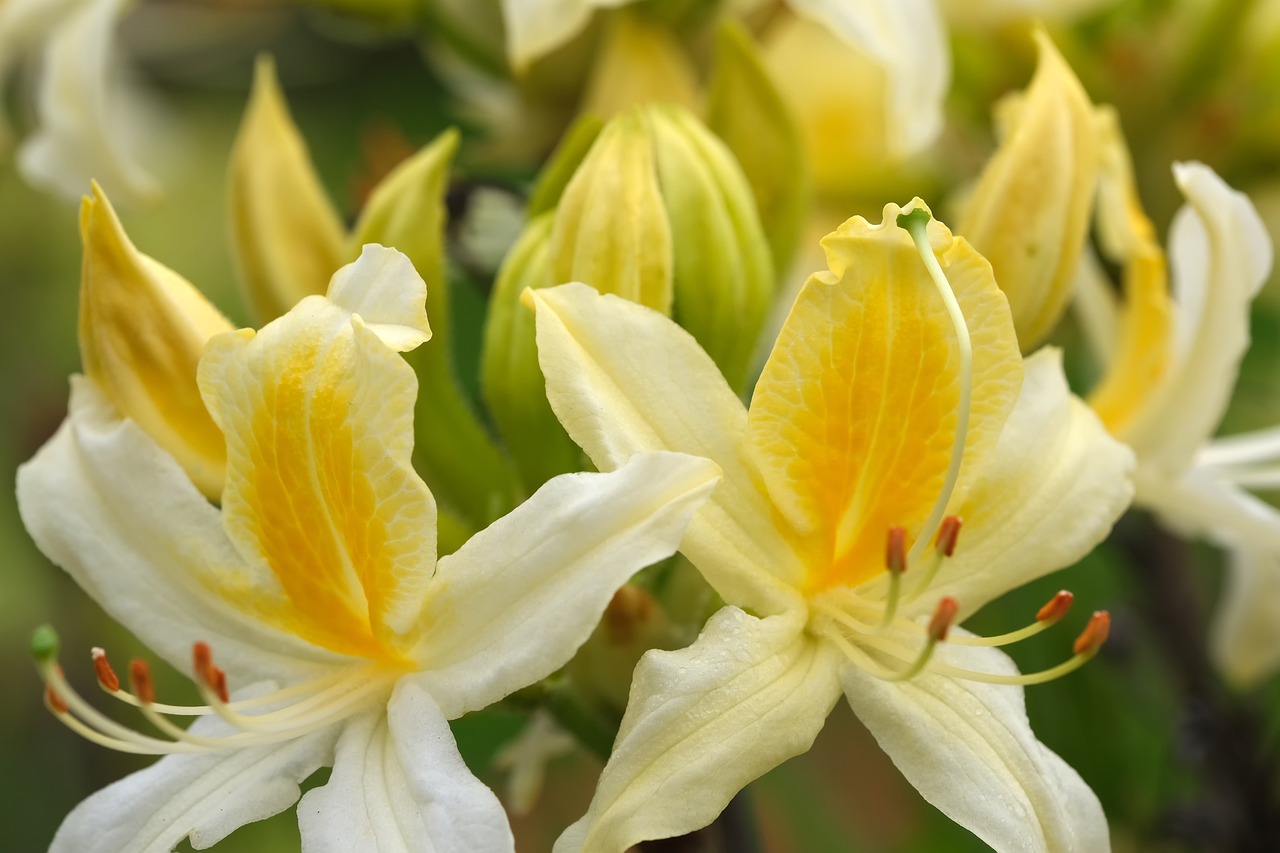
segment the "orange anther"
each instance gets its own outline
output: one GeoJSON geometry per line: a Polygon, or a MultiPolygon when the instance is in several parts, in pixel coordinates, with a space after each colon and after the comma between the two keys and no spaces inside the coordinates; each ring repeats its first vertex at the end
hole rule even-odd
{"type": "Polygon", "coordinates": [[[51,685],[46,684],[45,689],[45,695],[46,701],[50,708],[56,713],[61,714],[65,714],[69,713],[69,708],[67,704],[55,690],[51,685]]]}
{"type": "Polygon", "coordinates": [[[1036,619],[1040,622],[1048,622],[1055,623],[1063,618],[1072,606],[1074,595],[1069,591],[1064,590],[1059,592],[1037,612],[1036,619]]]}
{"type": "Polygon", "coordinates": [[[196,641],[193,646],[193,669],[196,679],[203,684],[212,686],[211,672],[213,667],[211,647],[205,641],[196,641]]]}
{"type": "Polygon", "coordinates": [[[951,557],[955,550],[963,519],[955,515],[949,515],[942,520],[935,538],[935,548],[947,557],[951,557]]]}
{"type": "Polygon", "coordinates": [[[145,661],[140,659],[133,659],[130,664],[130,681],[133,692],[139,701],[145,704],[152,704],[155,700],[155,691],[149,667],[145,661]]]}
{"type": "Polygon", "coordinates": [[[907,561],[906,528],[899,526],[889,528],[887,539],[886,552],[886,568],[891,572],[900,574],[907,570],[907,561]]]}
{"type": "Polygon", "coordinates": [[[938,603],[926,629],[930,638],[933,642],[940,642],[945,640],[958,612],[958,602],[954,597],[944,596],[938,603]]]}
{"type": "Polygon", "coordinates": [[[220,699],[224,703],[229,702],[229,695],[227,687],[227,681],[225,671],[215,665],[211,665],[210,678],[210,687],[220,699]]]}
{"type": "Polygon", "coordinates": [[[93,647],[90,652],[96,676],[101,686],[109,692],[117,692],[120,688],[119,678],[110,665],[104,650],[99,647],[93,647]]]}
{"type": "Polygon", "coordinates": [[[1110,614],[1106,611],[1097,611],[1093,615],[1085,629],[1075,641],[1073,649],[1076,655],[1094,655],[1109,636],[1110,626],[1110,614]]]}

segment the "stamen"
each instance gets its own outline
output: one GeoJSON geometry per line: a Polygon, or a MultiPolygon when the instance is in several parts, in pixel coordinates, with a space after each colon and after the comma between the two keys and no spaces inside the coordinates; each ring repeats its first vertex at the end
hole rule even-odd
{"type": "Polygon", "coordinates": [[[1108,638],[1110,629],[1110,614],[1106,611],[1097,611],[1092,616],[1087,626],[1075,641],[1073,649],[1076,655],[1090,658],[1095,655],[1108,638]]]}
{"type": "Polygon", "coordinates": [[[104,649],[95,646],[91,651],[91,656],[96,676],[101,687],[109,693],[114,693],[120,690],[120,680],[109,664],[104,649]]]}
{"type": "Polygon", "coordinates": [[[989,647],[1009,645],[1036,635],[1050,628],[1063,618],[1069,610],[1074,598],[1071,592],[1063,590],[1058,593],[1037,612],[1036,620],[1023,628],[1002,634],[985,637],[975,636],[955,637],[952,642],[957,645],[989,647]]]}
{"type": "Polygon", "coordinates": [[[227,690],[225,672],[213,663],[211,647],[204,641],[197,641],[193,646],[193,668],[197,685],[209,688],[224,704],[229,702],[229,696],[227,690]]]}
{"type": "Polygon", "coordinates": [[[962,522],[959,516],[949,515],[943,519],[935,539],[935,546],[926,569],[910,594],[908,600],[914,601],[923,595],[935,579],[946,559],[951,557],[957,545],[962,522]]]}
{"type": "Polygon", "coordinates": [[[939,602],[928,624],[927,633],[932,642],[941,642],[945,640],[958,612],[958,603],[954,597],[944,596],[939,602]]]}
{"type": "Polygon", "coordinates": [[[888,530],[886,549],[886,565],[889,581],[889,587],[880,628],[885,628],[894,621],[901,597],[901,577],[907,569],[906,532],[905,527],[895,526],[888,530]]]}
{"type": "Polygon", "coordinates": [[[66,702],[54,689],[51,685],[45,684],[45,695],[46,703],[55,714],[62,715],[69,713],[69,708],[66,702]]]}
{"type": "Polygon", "coordinates": [[[145,660],[134,658],[130,664],[130,684],[133,692],[143,706],[152,705],[155,701],[155,694],[154,685],[148,665],[145,660]]]}
{"type": "Polygon", "coordinates": [[[957,411],[957,423],[950,462],[942,488],[933,508],[909,553],[909,558],[914,562],[938,529],[957,482],[967,436],[972,390],[972,348],[966,321],[949,283],[928,241],[927,225],[931,218],[927,210],[917,208],[898,217],[897,224],[909,233],[943,301],[956,334],[960,361],[959,369],[961,385],[957,411]]]}

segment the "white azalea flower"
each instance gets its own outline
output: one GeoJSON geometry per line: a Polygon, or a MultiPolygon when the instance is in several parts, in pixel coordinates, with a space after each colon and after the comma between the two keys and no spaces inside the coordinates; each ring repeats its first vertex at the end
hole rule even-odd
{"type": "Polygon", "coordinates": [[[560,668],[587,637],[616,589],[636,570],[673,552],[690,515],[717,480],[713,463],[676,454],[646,454],[612,474],[570,474],[551,481],[518,508],[437,562],[435,500],[410,465],[416,379],[399,353],[426,341],[425,285],[403,254],[368,245],[359,260],[335,273],[327,297],[311,296],[256,334],[247,329],[213,338],[198,368],[201,392],[228,445],[221,509],[207,502],[178,463],[133,422],[121,418],[89,379],[74,380],[69,419],[19,475],[18,494],[23,521],[42,550],[157,653],[192,674],[207,704],[181,708],[157,703],[146,664],[131,666],[131,690],[122,689],[99,649],[93,659],[108,693],[142,711],[161,736],[140,734],[96,710],[64,678],[46,640],[37,655],[55,714],[83,736],[114,749],[167,756],[83,801],[65,820],[52,845],[54,851],[164,851],[188,836],[197,848],[209,846],[243,824],[284,810],[299,797],[298,784],[320,766],[334,766],[329,783],[306,794],[298,813],[306,851],[425,849],[463,853],[512,850],[508,821],[496,797],[462,763],[446,721],[488,705],[560,668]],[[198,717],[185,731],[168,718],[198,717]]]}

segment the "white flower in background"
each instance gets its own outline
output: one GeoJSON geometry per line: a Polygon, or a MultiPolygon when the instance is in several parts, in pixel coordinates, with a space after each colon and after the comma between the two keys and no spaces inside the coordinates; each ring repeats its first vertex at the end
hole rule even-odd
{"type": "Polygon", "coordinates": [[[0,87],[6,83],[18,60],[25,54],[38,54],[39,75],[35,96],[35,132],[22,142],[16,154],[20,172],[34,185],[72,199],[78,199],[95,179],[116,199],[137,203],[155,199],[162,191],[158,180],[144,164],[152,147],[146,145],[157,127],[149,104],[129,84],[116,40],[118,25],[134,5],[130,0],[9,0],[0,7],[0,87]]]}
{"type": "Polygon", "coordinates": [[[510,829],[498,798],[472,775],[460,757],[446,721],[490,704],[562,667],[589,635],[616,590],[638,569],[670,554],[718,477],[714,463],[678,454],[646,454],[613,474],[569,474],[552,480],[518,508],[437,562],[435,499],[410,465],[415,374],[399,354],[428,340],[424,284],[403,254],[368,245],[359,260],[335,273],[327,297],[310,296],[260,331],[225,332],[211,340],[198,369],[203,400],[228,441],[225,484],[219,509],[201,494],[177,462],[131,420],[123,419],[91,379],[74,379],[69,417],[54,438],[19,472],[18,497],[23,521],[41,549],[158,654],[191,674],[207,704],[193,707],[159,704],[146,663],[131,665],[131,690],[123,690],[100,649],[93,653],[100,682],[110,695],[139,709],[161,735],[142,734],[99,712],[75,691],[56,662],[56,640],[45,630],[35,645],[49,706],[69,727],[96,743],[123,751],[167,756],[83,801],[63,822],[51,849],[79,853],[169,850],[184,838],[203,849],[242,825],[287,809],[299,796],[298,784],[321,766],[333,765],[331,780],[306,795],[298,811],[304,850],[325,851],[428,849],[461,853],[513,850],[510,829]],[[169,718],[199,718],[185,730],[169,718]]]}

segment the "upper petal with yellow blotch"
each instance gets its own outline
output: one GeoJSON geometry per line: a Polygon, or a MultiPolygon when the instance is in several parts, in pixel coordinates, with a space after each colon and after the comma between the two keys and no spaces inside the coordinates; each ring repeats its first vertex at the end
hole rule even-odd
{"type": "MultiPolygon", "coordinates": [[[[813,541],[811,588],[856,584],[881,571],[886,530],[904,525],[912,536],[933,534],[921,530],[939,498],[953,454],[961,395],[960,356],[956,328],[909,235],[895,223],[903,208],[887,205],[882,225],[873,226],[856,216],[824,240],[831,272],[812,276],[796,300],[757,386],[748,419],[749,446],[775,504],[795,528],[813,541]]],[[[962,482],[994,447],[1022,384],[1022,365],[1007,303],[994,281],[989,263],[935,220],[929,224],[929,240],[964,315],[973,352],[971,417],[963,450],[962,482]]]]}
{"type": "MultiPolygon", "coordinates": [[[[334,651],[374,658],[400,658],[414,640],[423,591],[435,568],[435,499],[411,467],[412,414],[417,384],[411,368],[360,318],[327,299],[309,296],[284,318],[255,335],[248,330],[214,339],[200,365],[200,384],[210,411],[228,438],[228,475],[223,507],[225,528],[250,569],[274,574],[284,591],[284,600],[241,602],[262,618],[334,651]]],[[[234,600],[236,589],[211,572],[205,582],[234,600]]],[[[397,325],[412,327],[418,320],[413,310],[405,310],[397,325]]],[[[379,283],[371,278],[365,287],[377,293],[379,283]]],[[[419,308],[426,288],[418,278],[419,308]]]]}

